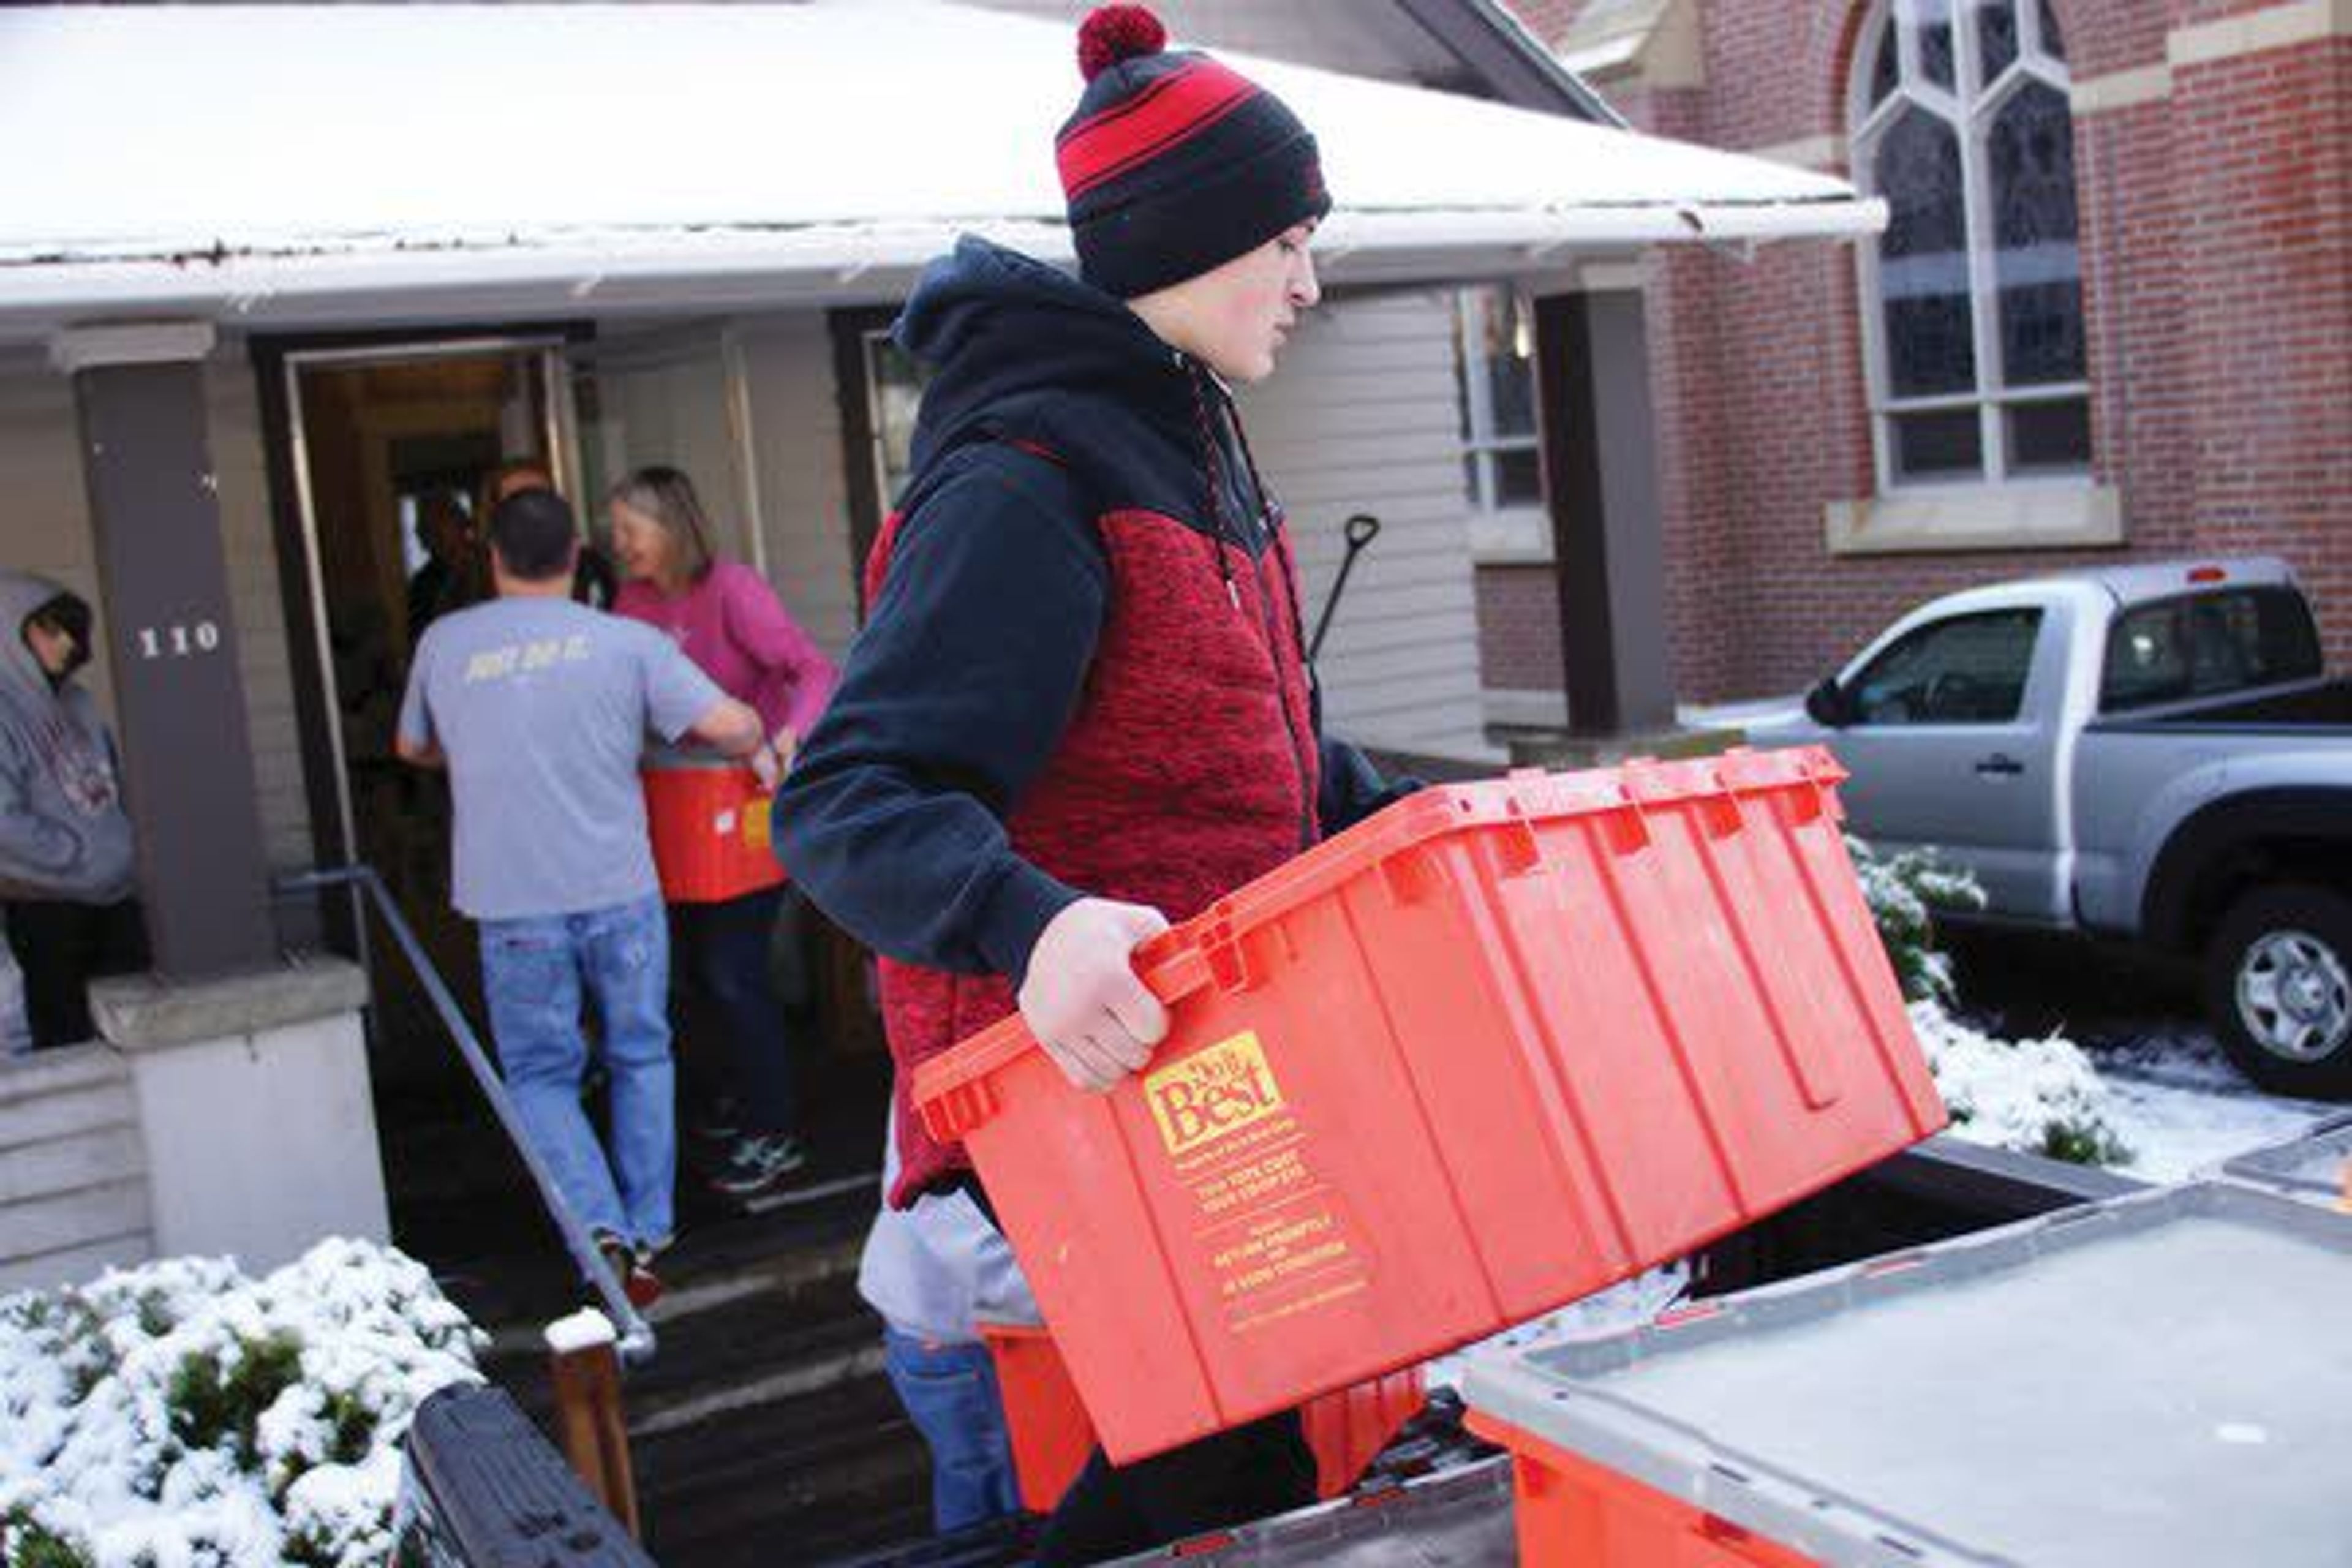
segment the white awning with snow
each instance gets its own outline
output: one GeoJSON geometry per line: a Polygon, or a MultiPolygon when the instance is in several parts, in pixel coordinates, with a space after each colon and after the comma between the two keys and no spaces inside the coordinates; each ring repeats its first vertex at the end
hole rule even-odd
{"type": "MultiPolygon", "coordinates": [[[[1069,255],[1050,145],[1080,86],[1069,27],[922,0],[813,0],[808,5],[107,7],[0,11],[0,333],[22,339],[66,320],[109,314],[194,313],[269,325],[560,310],[597,313],[889,297],[960,232],[981,231],[1053,259],[1069,255]]],[[[1337,207],[1317,247],[1335,279],[1442,279],[1542,268],[1660,242],[1852,235],[1874,230],[1884,213],[1840,181],[1776,164],[1431,90],[1229,56],[1286,100],[1318,135],[1337,207]]]]}

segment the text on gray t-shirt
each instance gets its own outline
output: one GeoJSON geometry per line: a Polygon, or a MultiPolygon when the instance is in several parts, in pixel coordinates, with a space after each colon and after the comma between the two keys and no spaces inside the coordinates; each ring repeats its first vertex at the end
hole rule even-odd
{"type": "Polygon", "coordinates": [[[399,726],[411,744],[437,743],[446,757],[454,803],[453,899],[461,912],[484,921],[573,913],[630,902],[658,891],[637,768],[649,733],[674,742],[724,699],[724,693],[667,638],[649,626],[583,607],[565,598],[499,598],[435,620],[416,649],[399,726]]]}

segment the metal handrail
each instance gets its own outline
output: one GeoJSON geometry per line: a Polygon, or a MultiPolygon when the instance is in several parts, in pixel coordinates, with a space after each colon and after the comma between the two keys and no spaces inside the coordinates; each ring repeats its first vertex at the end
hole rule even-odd
{"type": "Polygon", "coordinates": [[[363,864],[320,868],[279,880],[278,890],[290,895],[352,887],[365,892],[402,951],[466,1062],[511,1144],[520,1157],[566,1247],[621,1331],[617,1350],[625,1363],[642,1363],[651,1358],[656,1347],[656,1333],[628,1298],[588,1230],[566,1201],[544,1162],[525,1134],[504,1084],[470,1025],[374,869],[363,864]]]}

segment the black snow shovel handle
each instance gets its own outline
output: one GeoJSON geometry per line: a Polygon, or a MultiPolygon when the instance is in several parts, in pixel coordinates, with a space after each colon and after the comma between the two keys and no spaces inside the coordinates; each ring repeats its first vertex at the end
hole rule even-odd
{"type": "Polygon", "coordinates": [[[1343,530],[1346,552],[1324,605],[1307,649],[1307,659],[1310,664],[1316,660],[1330,625],[1333,615],[1357,558],[1377,537],[1381,526],[1376,516],[1359,512],[1348,518],[1343,530]]]}

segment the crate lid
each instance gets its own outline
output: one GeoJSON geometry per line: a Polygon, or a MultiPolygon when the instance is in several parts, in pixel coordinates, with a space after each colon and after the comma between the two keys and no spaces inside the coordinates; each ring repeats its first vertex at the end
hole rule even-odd
{"type": "Polygon", "coordinates": [[[1705,1304],[1631,1332],[1474,1358],[1465,1392],[1474,1409],[1838,1568],[2033,1563],[2038,1568],[2167,1568],[2261,1562],[2264,1568],[2338,1568],[2352,1540],[2352,1489],[2342,1485],[2352,1423],[2352,1220],[2273,1194],[2210,1182],[2123,1198],[1705,1304]]]}
{"type": "MultiPolygon", "coordinates": [[[[1830,792],[1849,775],[1830,752],[1817,745],[1754,752],[1741,747],[1708,757],[1667,761],[1637,759],[1613,767],[1559,773],[1520,768],[1499,779],[1425,787],[1213,902],[1205,910],[1143,944],[1135,953],[1136,972],[1162,1003],[1171,1005],[1214,981],[1216,953],[1230,950],[1237,938],[1284,917],[1360,876],[1375,873],[1415,849],[1468,832],[1605,816],[1629,820],[1702,801],[1737,802],[1778,793],[1799,795],[1810,808],[1834,816],[1838,809],[1830,792]]],[[[1017,1013],[915,1068],[913,1095],[918,1104],[938,1100],[990,1075],[1034,1046],[1017,1013]]]]}
{"type": "Polygon", "coordinates": [[[711,748],[693,742],[669,743],[650,741],[640,756],[639,768],[641,773],[669,773],[707,771],[751,774],[751,771],[748,759],[730,757],[711,748]]]}
{"type": "Polygon", "coordinates": [[[1507,1568],[1519,1561],[1514,1540],[1510,1461],[1497,1457],[1440,1470],[1384,1489],[1323,1503],[1118,1560],[1112,1568],[1139,1568],[1179,1557],[1208,1568],[1507,1568]]]}
{"type": "Polygon", "coordinates": [[[2243,1154],[2224,1163],[2221,1172],[2226,1178],[2310,1201],[2332,1205],[2344,1198],[2346,1169],[2352,1161],[2352,1113],[2323,1121],[2299,1138],[2243,1154]]]}

